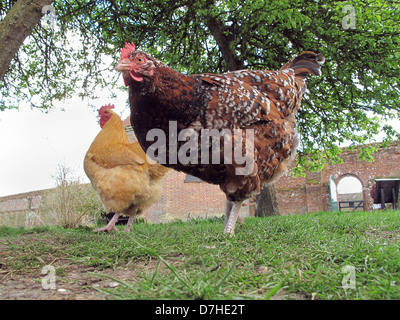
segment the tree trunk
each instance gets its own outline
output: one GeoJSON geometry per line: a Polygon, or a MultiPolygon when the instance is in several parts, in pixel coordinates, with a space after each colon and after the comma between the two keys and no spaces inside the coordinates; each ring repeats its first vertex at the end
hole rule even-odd
{"type": "Polygon", "coordinates": [[[221,22],[214,17],[209,16],[207,20],[207,26],[218,45],[220,51],[229,71],[239,70],[244,69],[243,63],[239,60],[235,51],[231,45],[232,40],[229,40],[225,33],[224,34],[225,26],[221,22]]]}
{"type": "MultiPolygon", "coordinates": [[[[229,39],[224,31],[226,31],[226,27],[214,17],[208,17],[207,22],[207,26],[214,38],[221,52],[223,58],[226,63],[229,70],[231,71],[244,69],[244,63],[238,58],[236,53],[231,44],[232,40],[229,39]]],[[[255,216],[260,217],[274,215],[279,215],[279,210],[276,193],[276,190],[273,184],[264,187],[256,198],[256,205],[255,216]]]]}
{"type": "Polygon", "coordinates": [[[33,29],[39,22],[43,15],[42,12],[42,8],[46,5],[50,5],[54,0],[18,0],[11,8],[2,22],[0,22],[0,78],[3,78],[12,60],[20,47],[23,43],[27,36],[31,34],[33,29]]]}
{"type": "Polygon", "coordinates": [[[257,217],[261,217],[274,215],[278,215],[280,214],[277,200],[276,191],[276,190],[273,184],[269,185],[268,185],[261,189],[261,193],[256,196],[256,207],[255,216],[257,217]]]}

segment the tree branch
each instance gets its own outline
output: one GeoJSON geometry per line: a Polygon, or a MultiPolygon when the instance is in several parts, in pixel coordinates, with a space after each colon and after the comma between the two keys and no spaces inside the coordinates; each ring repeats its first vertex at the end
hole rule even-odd
{"type": "Polygon", "coordinates": [[[53,0],[18,0],[9,11],[4,19],[0,24],[0,78],[3,78],[12,60],[25,39],[39,22],[42,17],[42,10],[43,6],[52,4],[53,0]]]}

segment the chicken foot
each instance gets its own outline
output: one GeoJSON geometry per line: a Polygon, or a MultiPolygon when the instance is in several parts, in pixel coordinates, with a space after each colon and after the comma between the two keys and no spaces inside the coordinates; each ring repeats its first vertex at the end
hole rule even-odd
{"type": "Polygon", "coordinates": [[[227,199],[226,211],[225,222],[225,226],[224,233],[226,234],[230,234],[232,237],[235,233],[235,228],[236,222],[239,216],[239,212],[242,204],[242,202],[232,202],[228,200],[227,199]]]}
{"type": "Polygon", "coordinates": [[[94,230],[92,231],[95,232],[109,232],[113,230],[119,231],[115,226],[116,223],[118,219],[121,214],[119,213],[115,213],[111,220],[109,222],[105,227],[94,230]]]}

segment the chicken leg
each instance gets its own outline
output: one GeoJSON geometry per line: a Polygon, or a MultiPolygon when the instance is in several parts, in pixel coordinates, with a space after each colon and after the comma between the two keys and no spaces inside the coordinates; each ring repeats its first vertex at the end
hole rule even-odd
{"type": "Polygon", "coordinates": [[[142,210],[139,210],[135,213],[137,214],[130,215],[126,226],[124,230],[124,232],[130,233],[130,229],[134,220],[134,219],[136,216],[141,214],[142,212],[142,210]]]}
{"type": "Polygon", "coordinates": [[[233,204],[230,200],[226,199],[225,217],[225,225],[224,223],[225,228],[225,230],[228,222],[228,220],[230,216],[233,204]]]}
{"type": "Polygon", "coordinates": [[[115,226],[116,223],[120,215],[120,213],[115,213],[114,215],[107,225],[107,226],[104,227],[99,229],[93,230],[95,232],[109,232],[113,230],[119,231],[115,226]]]}
{"type": "Polygon", "coordinates": [[[232,237],[235,233],[235,228],[236,222],[239,216],[239,212],[242,204],[242,202],[232,202],[228,200],[227,201],[226,211],[225,222],[225,226],[224,233],[226,234],[230,234],[232,237]]]}
{"type": "Polygon", "coordinates": [[[133,215],[131,215],[131,217],[130,215],[126,226],[123,231],[129,233],[135,216],[133,215]]]}

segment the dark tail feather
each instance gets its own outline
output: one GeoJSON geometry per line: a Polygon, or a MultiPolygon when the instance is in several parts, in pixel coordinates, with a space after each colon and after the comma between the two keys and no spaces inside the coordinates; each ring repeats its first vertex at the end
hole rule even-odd
{"type": "Polygon", "coordinates": [[[306,51],[293,58],[282,67],[281,70],[287,69],[289,68],[293,69],[296,76],[303,78],[310,74],[313,74],[319,76],[321,75],[321,67],[325,61],[325,57],[321,54],[317,54],[311,51],[306,51]]]}

